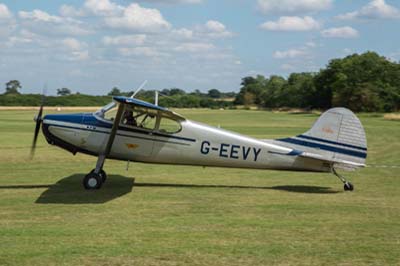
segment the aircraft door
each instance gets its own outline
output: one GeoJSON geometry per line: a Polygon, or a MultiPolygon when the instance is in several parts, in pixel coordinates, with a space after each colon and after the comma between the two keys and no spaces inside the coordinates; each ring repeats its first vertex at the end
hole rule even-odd
{"type": "Polygon", "coordinates": [[[121,153],[118,155],[132,160],[139,159],[145,159],[153,155],[154,139],[153,133],[156,126],[157,116],[156,112],[143,108],[139,108],[135,106],[126,106],[119,127],[117,134],[116,149],[112,149],[117,153],[121,153]]]}

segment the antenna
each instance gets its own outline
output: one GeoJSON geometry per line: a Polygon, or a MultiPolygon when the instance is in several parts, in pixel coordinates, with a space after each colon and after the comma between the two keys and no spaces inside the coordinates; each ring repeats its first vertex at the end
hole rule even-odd
{"type": "Polygon", "coordinates": [[[132,95],[130,98],[134,98],[137,93],[141,90],[142,90],[145,85],[146,85],[147,81],[146,79],[139,87],[132,95]]]}
{"type": "Polygon", "coordinates": [[[155,91],[155,105],[158,106],[158,99],[159,93],[156,89],[155,91]]]}

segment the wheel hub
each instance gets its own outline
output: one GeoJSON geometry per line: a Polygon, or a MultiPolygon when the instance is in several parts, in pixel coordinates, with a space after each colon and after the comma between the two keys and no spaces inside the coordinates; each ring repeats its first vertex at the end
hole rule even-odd
{"type": "Polygon", "coordinates": [[[93,177],[88,180],[88,184],[89,186],[94,188],[95,186],[96,188],[97,182],[96,178],[93,177]]]}

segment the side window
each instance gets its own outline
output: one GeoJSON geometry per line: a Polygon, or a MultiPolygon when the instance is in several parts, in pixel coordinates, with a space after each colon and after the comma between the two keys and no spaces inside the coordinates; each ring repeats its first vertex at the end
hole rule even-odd
{"type": "Polygon", "coordinates": [[[165,133],[176,133],[180,131],[181,130],[181,126],[179,122],[172,119],[166,117],[162,117],[160,121],[159,130],[160,132],[165,133]]]}
{"type": "Polygon", "coordinates": [[[138,126],[139,127],[152,130],[153,129],[155,128],[156,122],[156,115],[148,113],[141,117],[140,118],[144,117],[142,118],[144,119],[139,119],[138,126]]]}
{"type": "Polygon", "coordinates": [[[156,113],[148,111],[149,110],[136,109],[129,107],[127,107],[123,114],[122,121],[121,119],[121,124],[122,124],[134,127],[142,128],[150,130],[153,130],[155,127],[157,118],[156,113]]]}

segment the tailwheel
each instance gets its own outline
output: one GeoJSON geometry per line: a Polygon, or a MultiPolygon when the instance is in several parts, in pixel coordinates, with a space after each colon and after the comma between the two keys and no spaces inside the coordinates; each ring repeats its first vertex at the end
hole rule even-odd
{"type": "Polygon", "coordinates": [[[84,177],[83,181],[83,185],[85,189],[90,190],[97,189],[101,188],[103,182],[102,181],[102,176],[93,172],[91,172],[84,177]]]}
{"type": "MultiPolygon", "coordinates": [[[[107,178],[107,175],[105,171],[102,169],[101,169],[99,173],[99,174],[101,177],[102,183],[106,183],[105,182],[107,178]]],[[[89,173],[94,173],[95,171],[95,169],[94,169],[89,173]]]]}
{"type": "Polygon", "coordinates": [[[354,189],[354,187],[352,183],[348,182],[347,182],[345,183],[344,184],[344,190],[347,191],[353,191],[354,189]]]}
{"type": "Polygon", "coordinates": [[[331,169],[332,173],[336,176],[343,182],[344,186],[344,190],[347,191],[353,191],[354,189],[354,188],[353,184],[347,181],[344,176],[343,176],[338,173],[337,172],[334,168],[333,166],[331,169]]]}

